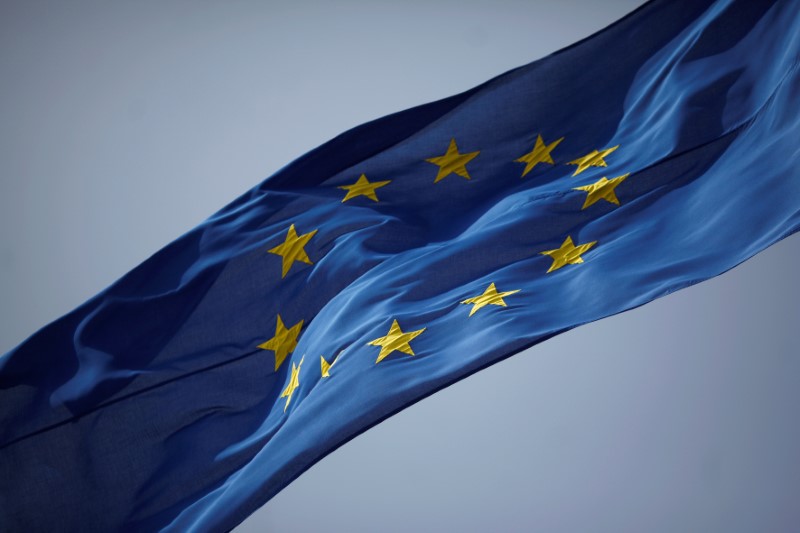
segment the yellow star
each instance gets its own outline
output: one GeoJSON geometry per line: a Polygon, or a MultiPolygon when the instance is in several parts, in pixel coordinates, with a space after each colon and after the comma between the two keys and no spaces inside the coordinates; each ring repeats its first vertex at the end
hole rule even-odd
{"type": "Polygon", "coordinates": [[[273,337],[267,341],[259,345],[258,348],[275,351],[275,370],[277,371],[289,353],[291,353],[296,347],[298,337],[303,325],[303,319],[290,328],[286,328],[279,314],[278,316],[275,333],[273,337]]]}
{"type": "Polygon", "coordinates": [[[478,155],[479,151],[467,153],[459,153],[454,137],[450,142],[449,146],[445,154],[437,157],[429,158],[425,160],[440,167],[434,182],[435,184],[452,173],[454,173],[468,180],[470,177],[466,168],[466,164],[478,155]]]}
{"type": "Polygon", "coordinates": [[[305,357],[303,356],[298,366],[292,363],[291,377],[287,386],[281,393],[280,398],[287,398],[284,410],[285,413],[290,403],[295,390],[299,387],[299,373],[305,357]]]}
{"type": "Polygon", "coordinates": [[[594,150],[586,155],[570,162],[566,164],[578,166],[573,175],[576,176],[590,167],[606,167],[607,165],[604,158],[617,149],[619,145],[599,151],[594,150]]]}
{"type": "Polygon", "coordinates": [[[592,242],[575,246],[570,235],[568,236],[563,243],[560,248],[539,253],[542,255],[548,255],[553,259],[553,263],[548,270],[547,273],[557,270],[568,264],[575,264],[584,263],[580,255],[587,251],[595,245],[597,241],[592,242]]]}
{"type": "Polygon", "coordinates": [[[480,309],[488,305],[507,306],[502,297],[511,295],[521,291],[520,290],[516,290],[498,293],[496,289],[495,283],[491,283],[485,291],[480,295],[468,299],[461,302],[463,304],[474,304],[469,314],[470,317],[480,309]]]}
{"type": "Polygon", "coordinates": [[[329,373],[330,369],[333,365],[333,363],[329,363],[325,360],[324,356],[320,356],[321,372],[321,376],[322,378],[326,378],[331,377],[329,373]]]}
{"type": "Polygon", "coordinates": [[[298,236],[294,224],[289,227],[285,241],[281,244],[271,249],[267,252],[282,256],[282,278],[284,278],[295,261],[300,261],[309,264],[313,264],[304,249],[304,247],[317,232],[319,230],[314,230],[308,233],[298,236]]]}
{"type": "Polygon", "coordinates": [[[325,360],[324,356],[320,356],[321,374],[321,378],[326,378],[330,377],[330,371],[332,368],[338,361],[342,354],[344,350],[341,350],[333,360],[333,361],[329,363],[325,360]]]}
{"type": "Polygon", "coordinates": [[[415,355],[410,345],[410,341],[424,332],[426,328],[405,333],[401,329],[397,320],[394,320],[387,335],[369,342],[368,345],[381,346],[380,352],[376,361],[376,365],[394,351],[400,351],[409,355],[415,355]]]}
{"type": "Polygon", "coordinates": [[[364,173],[362,174],[356,182],[350,185],[337,186],[337,188],[348,191],[342,201],[342,203],[359,196],[364,196],[378,203],[378,199],[375,190],[388,184],[392,181],[390,180],[369,182],[364,173]]]}
{"type": "Polygon", "coordinates": [[[554,161],[549,153],[564,139],[564,136],[547,145],[544,142],[541,135],[537,135],[534,148],[530,152],[515,160],[515,162],[527,163],[521,177],[525,177],[538,163],[547,163],[553,165],[554,161]]]}
{"type": "Polygon", "coordinates": [[[615,193],[616,187],[629,176],[629,173],[609,180],[605,177],[592,184],[574,188],[574,190],[579,190],[587,192],[587,196],[583,205],[582,210],[592,205],[602,199],[607,201],[616,205],[621,205],[615,193]]]}

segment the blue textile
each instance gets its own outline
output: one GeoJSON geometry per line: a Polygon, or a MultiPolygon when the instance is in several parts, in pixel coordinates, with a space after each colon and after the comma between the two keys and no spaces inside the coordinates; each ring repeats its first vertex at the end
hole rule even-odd
{"type": "Polygon", "coordinates": [[[230,530],[326,454],[401,409],[462,378],[570,328],[632,308],[724,272],[798,229],[800,222],[800,4],[794,0],[654,0],[605,30],[549,57],[507,73],[460,95],[388,116],[353,129],[301,157],[162,250],[94,298],[38,332],[0,360],[0,529],[9,531],[230,530]],[[436,182],[453,138],[460,154],[475,155],[436,182]],[[575,246],[595,243],[557,267],[555,256],[569,236],[575,246]],[[345,196],[363,173],[370,182],[389,181],[368,195],[345,196]],[[521,176],[540,136],[550,155],[521,176]],[[281,256],[292,226],[308,241],[281,256]],[[485,294],[493,283],[503,302],[461,303],[485,294]],[[612,190],[598,186],[594,203],[588,186],[624,176],[612,190]],[[407,336],[388,340],[395,322],[407,336]]]}

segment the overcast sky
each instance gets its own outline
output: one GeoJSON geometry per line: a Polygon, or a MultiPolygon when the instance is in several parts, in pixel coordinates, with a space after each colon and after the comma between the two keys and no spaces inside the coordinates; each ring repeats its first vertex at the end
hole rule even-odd
{"type": "MultiPolygon", "coordinates": [[[[607,25],[639,5],[638,0],[418,1],[393,2],[71,2],[26,0],[0,3],[0,353],[12,348],[36,329],[80,304],[176,237],[291,160],[346,129],[394,111],[457,93],[507,70],[546,55],[607,25]]],[[[248,520],[237,531],[517,531],[727,531],[792,531],[800,524],[800,425],[798,421],[800,361],[795,333],[800,315],[800,238],[795,235],[723,276],[627,313],[573,330],[482,372],[423,401],[355,439],[311,469],[248,520]]]]}

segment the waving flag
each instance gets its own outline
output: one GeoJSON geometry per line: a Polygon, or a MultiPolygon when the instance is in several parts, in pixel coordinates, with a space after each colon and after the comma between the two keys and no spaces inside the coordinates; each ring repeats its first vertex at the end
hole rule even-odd
{"type": "Polygon", "coordinates": [[[572,327],[629,309],[721,273],[796,230],[800,221],[800,182],[798,176],[800,125],[800,9],[794,0],[774,1],[654,1],[602,32],[552,56],[510,72],[462,94],[380,119],[345,133],[300,158],[143,263],[104,292],[42,330],[0,360],[0,515],[7,530],[225,530],[234,526],[330,451],[401,409],[470,374],[572,327]]]}

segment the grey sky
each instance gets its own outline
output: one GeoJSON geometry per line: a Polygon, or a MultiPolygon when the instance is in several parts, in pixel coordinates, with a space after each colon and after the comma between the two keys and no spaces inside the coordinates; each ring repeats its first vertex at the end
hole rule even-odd
{"type": "MultiPolygon", "coordinates": [[[[80,304],[176,237],[292,159],[350,127],[385,114],[462,91],[504,71],[543,56],[603,28],[638,5],[638,0],[375,2],[113,2],[20,0],[0,3],[0,350],[5,352],[41,326],[80,304]]],[[[798,419],[800,363],[794,332],[800,312],[800,285],[796,277],[800,240],[796,235],[721,277],[624,314],[579,328],[482,372],[414,406],[349,443],[318,464],[242,525],[238,531],[440,531],[747,531],[795,531],[800,523],[800,426],[798,419]]]]}

